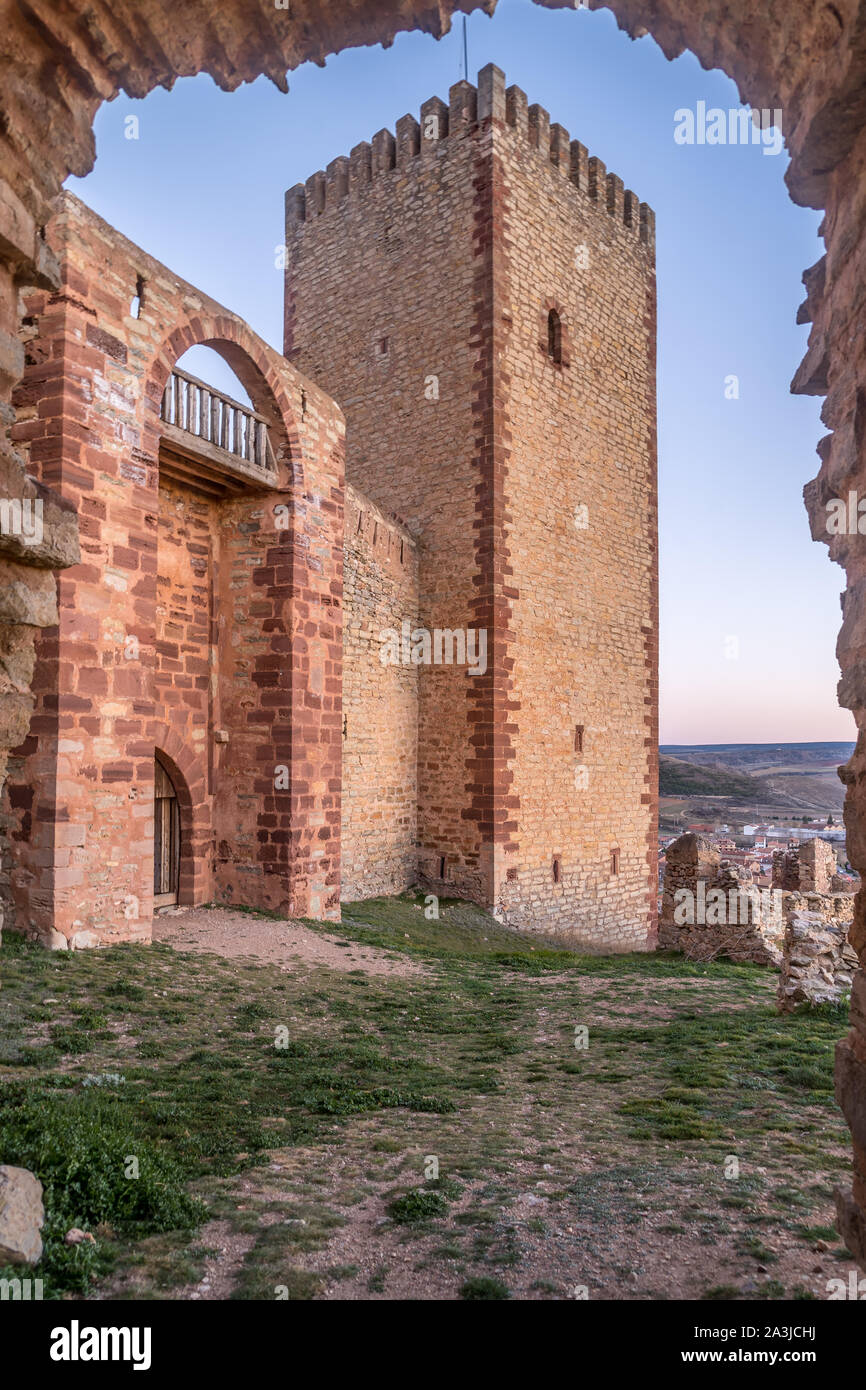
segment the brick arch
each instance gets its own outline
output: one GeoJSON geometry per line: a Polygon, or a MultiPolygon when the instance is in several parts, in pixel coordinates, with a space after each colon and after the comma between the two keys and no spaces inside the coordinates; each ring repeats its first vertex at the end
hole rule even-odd
{"type": "Polygon", "coordinates": [[[299,490],[303,488],[303,475],[301,441],[294,408],[288,398],[278,373],[261,343],[246,325],[230,316],[201,314],[180,323],[170,332],[152,361],[147,375],[144,396],[147,412],[145,450],[156,458],[160,430],[159,409],[166,383],[178,359],[192,346],[206,346],[217,352],[234,372],[245,388],[256,411],[266,417],[282,485],[299,490]]]}
{"type": "Polygon", "coordinates": [[[179,804],[181,845],[178,902],[181,906],[203,901],[207,869],[206,856],[212,840],[212,831],[204,768],[176,731],[166,723],[156,722],[148,727],[149,740],[153,745],[152,756],[162,762],[173,783],[179,804]]]}

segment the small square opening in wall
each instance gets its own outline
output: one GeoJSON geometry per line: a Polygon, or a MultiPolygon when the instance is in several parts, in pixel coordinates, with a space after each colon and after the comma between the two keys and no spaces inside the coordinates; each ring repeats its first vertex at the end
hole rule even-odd
{"type": "Polygon", "coordinates": [[[584,750],[584,725],[575,725],[574,732],[574,751],[581,754],[584,750]]]}
{"type": "Polygon", "coordinates": [[[557,884],[561,883],[562,879],[562,865],[561,856],[554,856],[552,862],[552,878],[554,883],[557,884]]]}
{"type": "Polygon", "coordinates": [[[611,850],[610,863],[610,869],[611,875],[618,875],[620,871],[620,851],[617,847],[611,850]]]}
{"type": "Polygon", "coordinates": [[[506,876],[507,881],[517,881],[518,877],[518,869],[515,867],[511,867],[507,869],[506,876]]]}

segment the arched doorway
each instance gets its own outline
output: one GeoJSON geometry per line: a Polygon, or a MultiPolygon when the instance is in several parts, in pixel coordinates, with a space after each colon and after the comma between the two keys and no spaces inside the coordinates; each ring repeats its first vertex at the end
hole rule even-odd
{"type": "Polygon", "coordinates": [[[154,775],[154,909],[175,904],[178,900],[180,856],[180,819],[178,798],[174,785],[168,772],[156,754],[155,758],[154,775]]]}

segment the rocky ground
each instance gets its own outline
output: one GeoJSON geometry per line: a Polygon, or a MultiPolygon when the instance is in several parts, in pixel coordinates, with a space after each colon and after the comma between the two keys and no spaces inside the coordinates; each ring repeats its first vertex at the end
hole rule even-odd
{"type": "Polygon", "coordinates": [[[405,899],[354,905],[341,926],[287,923],[218,908],[161,918],[155,947],[52,954],[4,940],[5,984],[0,1004],[0,1129],[4,1160],[37,1170],[46,1186],[46,1294],[57,1297],[416,1299],[486,1298],[721,1299],[827,1298],[828,1283],[853,1267],[832,1226],[832,1189],[849,1168],[848,1132],[832,1099],[832,1048],[846,1027],[841,1009],[779,1017],[774,1008],[775,974],[752,965],[694,964],[673,956],[585,957],[516,936],[465,904],[444,904],[439,922],[427,921],[420,903],[405,899]],[[95,1236],[72,1248],[63,1243],[70,1226],[95,1236]],[[130,1153],[138,1156],[138,1179],[124,1176],[130,1153]]]}

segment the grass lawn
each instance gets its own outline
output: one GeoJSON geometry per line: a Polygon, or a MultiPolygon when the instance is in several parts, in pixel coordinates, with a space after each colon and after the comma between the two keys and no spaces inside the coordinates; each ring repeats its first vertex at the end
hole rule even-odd
{"type": "Polygon", "coordinates": [[[38,1269],[48,1297],[425,1298],[736,1298],[825,1297],[826,1282],[849,1268],[832,1224],[832,1188],[849,1171],[849,1133],[833,1099],[833,1046],[847,1026],[840,1010],[779,1017],[774,1010],[775,975],[751,965],[693,964],[667,954],[607,957],[579,955],[507,931],[466,903],[442,902],[438,922],[425,919],[422,900],[409,895],[345,906],[343,923],[308,926],[410,958],[423,968],[406,977],[241,963],[154,946],[52,954],[6,934],[0,956],[0,1161],[33,1169],[46,1187],[45,1255],[38,1269]],[[75,1246],[63,1241],[72,1226],[94,1236],[75,1246]]]}

